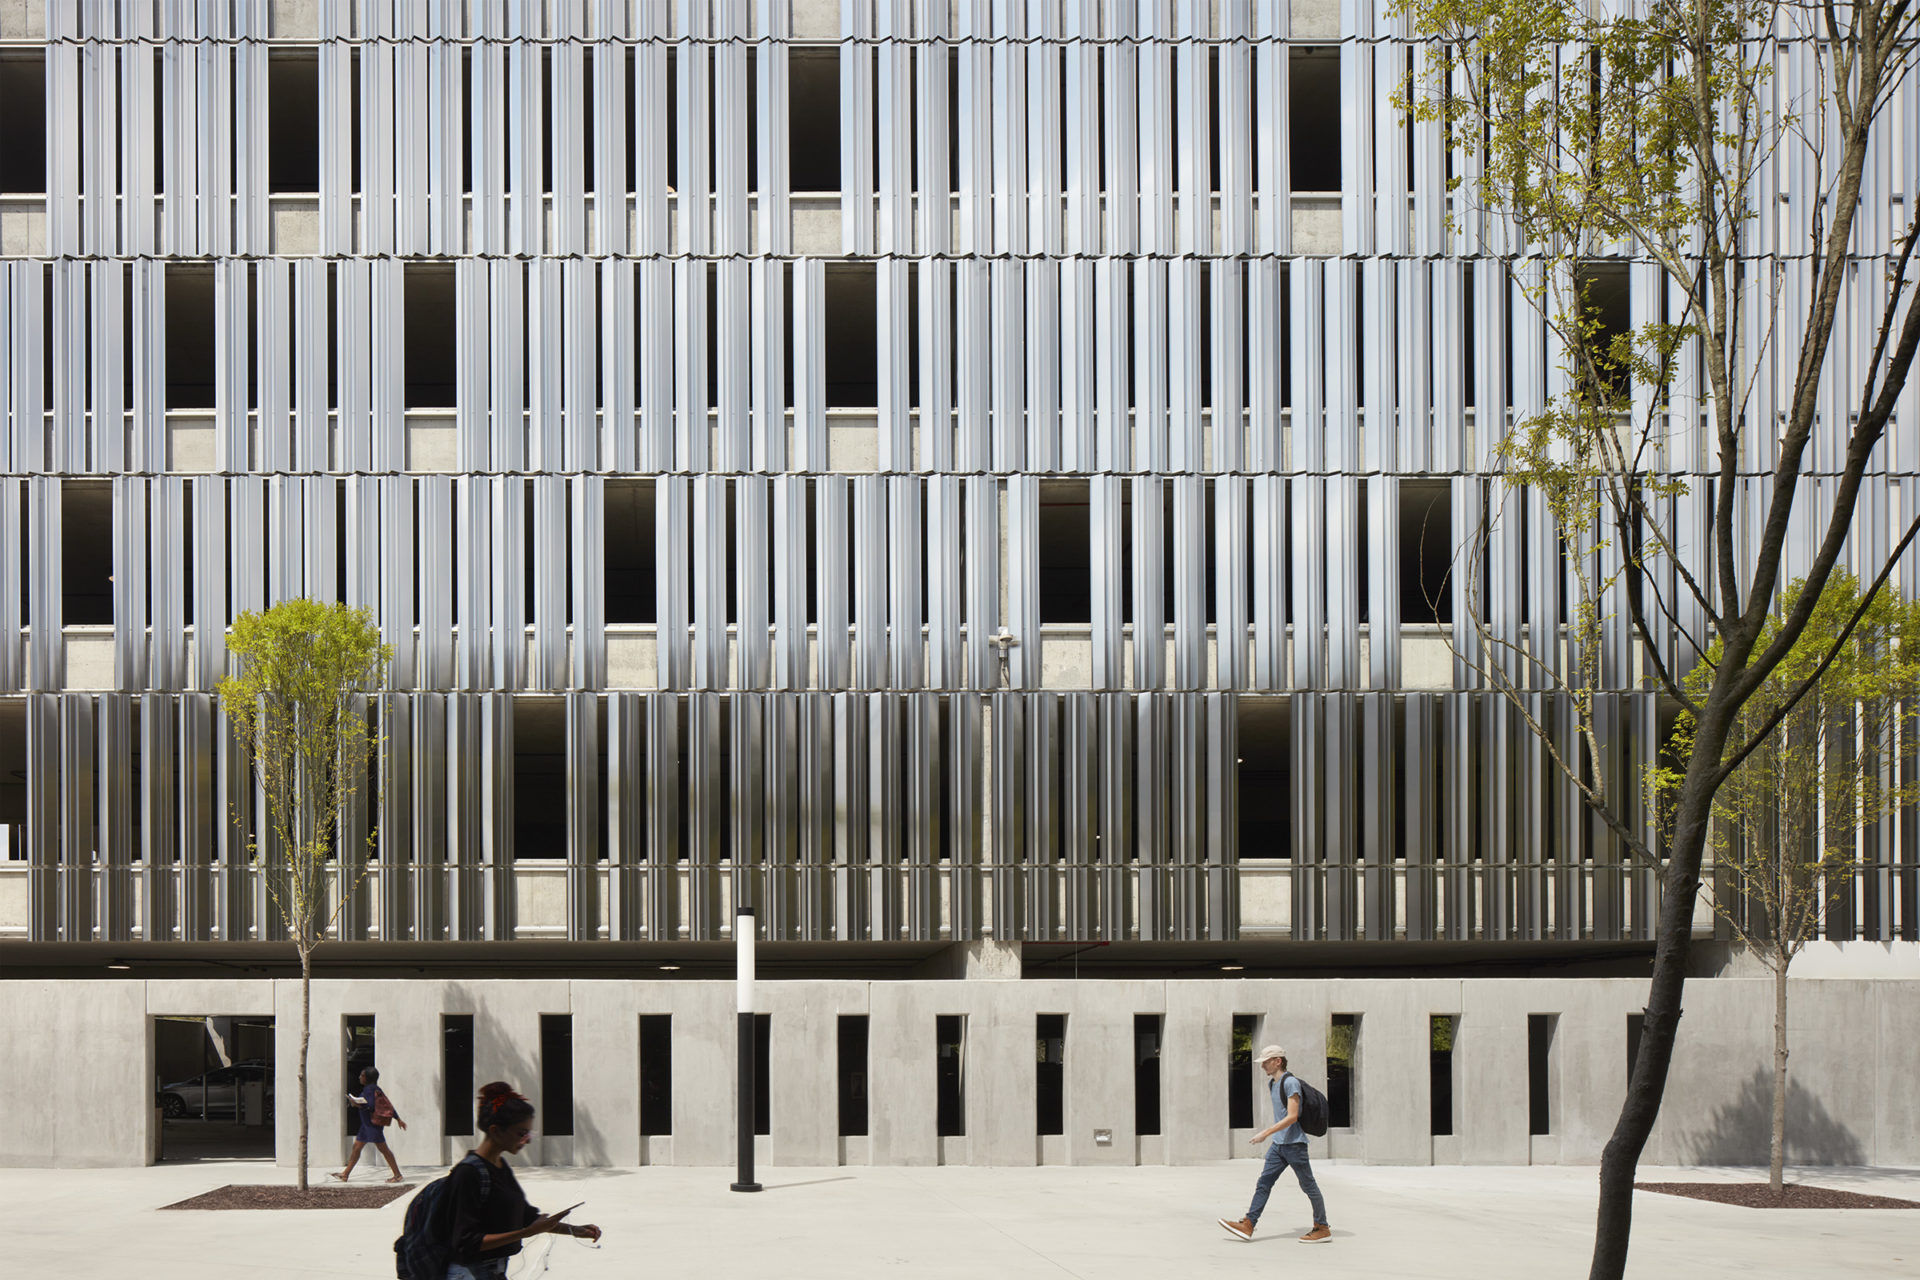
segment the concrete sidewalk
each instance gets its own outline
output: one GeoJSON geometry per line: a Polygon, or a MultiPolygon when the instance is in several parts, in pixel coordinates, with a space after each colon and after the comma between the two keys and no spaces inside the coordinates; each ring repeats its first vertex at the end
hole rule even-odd
{"type": "MultiPolygon", "coordinates": [[[[1276,1188],[1260,1233],[1250,1245],[1227,1237],[1213,1219],[1243,1212],[1259,1165],[1245,1160],[1180,1168],[763,1168],[761,1195],[731,1194],[726,1169],[528,1169],[521,1179],[533,1202],[551,1209],[584,1199],[576,1220],[600,1223],[608,1235],[599,1252],[568,1239],[553,1240],[547,1275],[796,1278],[1066,1276],[1103,1280],[1253,1274],[1283,1267],[1316,1276],[1585,1276],[1593,1222],[1596,1174],[1589,1168],[1392,1168],[1325,1163],[1316,1167],[1336,1237],[1329,1245],[1296,1244],[1311,1215],[1289,1177],[1276,1188]]],[[[288,1172],[265,1162],[223,1161],[103,1171],[0,1170],[4,1258],[15,1275],[203,1280],[231,1277],[388,1277],[407,1197],[377,1211],[155,1212],[161,1206],[230,1182],[291,1182],[288,1172]]],[[[1920,1275],[1920,1211],[1767,1211],[1644,1194],[1637,1198],[1632,1275],[1920,1275]]],[[[1802,1180],[1920,1201],[1920,1170],[1819,1170],[1802,1180]]],[[[1749,1180],[1754,1171],[1647,1169],[1642,1180],[1749,1180]]],[[[536,1241],[512,1274],[538,1276],[542,1245],[536,1241]]],[[[440,1170],[408,1169],[422,1183],[440,1170]]],[[[362,1168],[356,1186],[379,1181],[362,1168]]]]}

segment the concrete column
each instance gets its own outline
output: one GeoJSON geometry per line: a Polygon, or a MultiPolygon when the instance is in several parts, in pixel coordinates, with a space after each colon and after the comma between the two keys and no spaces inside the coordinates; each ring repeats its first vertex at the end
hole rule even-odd
{"type": "MultiPolygon", "coordinates": [[[[450,1145],[462,1153],[479,1139],[445,1138],[446,1115],[442,1013],[442,983],[398,980],[377,983],[381,1012],[376,1015],[376,1066],[381,1074],[380,1084],[410,1128],[389,1125],[386,1131],[389,1147],[402,1165],[438,1166],[450,1162],[445,1149],[450,1145]]],[[[454,1100],[471,1120],[473,1100],[454,1100]]],[[[378,1160],[378,1152],[363,1152],[362,1165],[369,1159],[378,1160]]]]}
{"type": "MultiPolygon", "coordinates": [[[[966,1066],[968,1074],[968,1120],[971,1164],[1016,1167],[1035,1166],[1038,1152],[1035,1047],[1035,1014],[1047,1002],[1039,998],[1052,984],[1025,984],[990,987],[980,1009],[970,1018],[966,1066]]],[[[1057,996],[1051,1002],[1059,1012],[1057,996]]]]}
{"type": "MultiPolygon", "coordinates": [[[[1596,1164],[1618,1117],[1627,1086],[1627,1015],[1644,1006],[1646,987],[1644,982],[1529,981],[1524,996],[1531,1012],[1560,1012],[1549,1071],[1553,1093],[1553,1143],[1531,1142],[1546,1163],[1596,1164]]],[[[1653,1161],[1662,1130],[1657,1123],[1645,1157],[1653,1161]]]]}
{"type": "Polygon", "coordinates": [[[731,1166],[736,1158],[734,1125],[717,1121],[735,1114],[737,1091],[737,1033],[734,984],[730,981],[662,984],[663,994],[672,1003],[667,1007],[643,1012],[666,1012],[672,1015],[673,1089],[673,1164],[731,1166]]]}
{"type": "MultiPolygon", "coordinates": [[[[967,989],[956,984],[889,982],[870,985],[870,1159],[873,1164],[928,1166],[938,1164],[936,1018],[942,1014],[969,1014],[967,989]]],[[[980,1117],[980,1099],[972,1091],[969,1077],[968,1118],[970,1126],[980,1117]]],[[[969,1041],[979,1028],[970,1021],[968,1035],[969,1041]]]]}
{"type": "MultiPolygon", "coordinates": [[[[525,1165],[571,1164],[572,1139],[552,1139],[544,1130],[541,1067],[540,1014],[571,1013],[569,984],[563,980],[497,981],[444,984],[441,995],[449,1012],[456,1001],[469,1004],[474,1016],[474,1088],[493,1081],[506,1081],[535,1105],[534,1139],[522,1152],[518,1160],[525,1165]]],[[[576,1096],[580,1057],[576,1043],[576,1096]]],[[[376,1039],[381,1026],[376,1016],[376,1039]]]]}
{"type": "Polygon", "coordinates": [[[1451,1012],[1458,999],[1456,983],[1409,981],[1392,983],[1339,981],[1332,984],[1330,1012],[1360,1013],[1354,1082],[1355,1100],[1354,1128],[1362,1156],[1370,1164],[1431,1164],[1430,1013],[1451,1012]]]}
{"type": "MultiPolygon", "coordinates": [[[[770,1017],[771,1102],[771,1164],[787,1166],[832,1166],[840,1163],[838,1100],[838,1022],[841,1014],[868,1014],[867,983],[860,982],[760,983],[759,998],[770,1017]]],[[[869,1123],[879,1099],[869,1090],[869,1123]]]]}
{"type": "Polygon", "coordinates": [[[639,1016],[642,1004],[658,1000],[652,993],[669,983],[587,980],[571,982],[571,1003],[574,1010],[575,1092],[576,1128],[574,1159],[580,1165],[630,1167],[641,1164],[639,1141],[639,1016]]]}
{"type": "Polygon", "coordinates": [[[1529,1058],[1527,1013],[1523,996],[1527,986],[1524,981],[1460,982],[1460,1020],[1456,1028],[1454,1055],[1458,1143],[1462,1164],[1519,1165],[1529,1163],[1528,1116],[1529,1058]]]}
{"type": "MultiPolygon", "coordinates": [[[[1102,982],[1095,991],[1078,984],[1068,984],[1067,1022],[1065,1127],[1069,1160],[1076,1165],[1131,1165],[1136,1164],[1134,1015],[1164,1013],[1164,984],[1150,981],[1102,982]],[[1095,1130],[1111,1130],[1111,1146],[1096,1145],[1095,1130]]],[[[1168,1095],[1167,1083],[1184,1088],[1184,1082],[1163,1076],[1162,1097],[1168,1095]]]]}

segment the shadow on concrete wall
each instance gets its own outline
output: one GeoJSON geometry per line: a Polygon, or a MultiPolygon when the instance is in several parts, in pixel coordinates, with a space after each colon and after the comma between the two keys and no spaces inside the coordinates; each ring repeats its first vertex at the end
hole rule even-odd
{"type": "MultiPolygon", "coordinates": [[[[1682,1161],[1709,1165],[1764,1166],[1769,1158],[1773,1093],[1773,1073],[1763,1066],[1746,1079],[1735,1096],[1715,1109],[1709,1125],[1688,1134],[1676,1143],[1676,1153],[1682,1161]]],[[[1790,1072],[1788,1079],[1786,1133],[1788,1163],[1798,1165],[1860,1165],[1866,1162],[1866,1150],[1858,1137],[1827,1110],[1820,1096],[1800,1085],[1790,1072]]]]}

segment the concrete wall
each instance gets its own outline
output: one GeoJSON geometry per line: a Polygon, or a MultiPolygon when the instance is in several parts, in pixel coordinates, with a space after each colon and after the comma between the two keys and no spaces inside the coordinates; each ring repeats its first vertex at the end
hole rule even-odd
{"type": "MultiPolygon", "coordinates": [[[[1645,982],[1631,979],[1368,980],[1298,981],[797,981],[760,984],[771,1021],[771,1134],[760,1141],[761,1159],[777,1165],[966,1163],[980,1165],[1194,1163],[1247,1154],[1246,1131],[1228,1130],[1228,1056],[1234,1015],[1257,1016],[1256,1041],[1282,1043],[1300,1075],[1324,1082],[1327,1027],[1332,1014],[1359,1015],[1354,1125],[1313,1142],[1318,1155],[1390,1164],[1596,1162],[1625,1089],[1627,1018],[1645,1002],[1645,982]],[[870,1016],[870,1137],[841,1140],[837,1124],[837,1017],[870,1016]],[[1035,1138],[1035,1017],[1067,1015],[1065,1135],[1035,1138]],[[965,1016],[966,1137],[935,1136],[935,1018],[965,1016]],[[1134,1134],[1133,1017],[1163,1014],[1162,1136],[1134,1134]],[[1456,1136],[1429,1136],[1429,1017],[1455,1014],[1456,1136]],[[1528,1135],[1528,1014],[1559,1015],[1552,1056],[1553,1133],[1528,1135]],[[1095,1145],[1094,1130],[1111,1130],[1112,1145],[1095,1145]]],[[[728,1165],[733,1159],[735,1036],[729,982],[584,980],[467,981],[424,979],[314,982],[310,1070],[312,1165],[325,1168],[346,1150],[339,1103],[344,1019],[373,1014],[381,1076],[411,1128],[389,1134],[402,1163],[442,1164],[471,1141],[443,1135],[442,1015],[474,1016],[476,1084],[506,1078],[540,1105],[539,1015],[573,1016],[576,1132],[570,1138],[541,1134],[526,1155],[532,1163],[728,1165]],[[673,1020],[673,1136],[642,1141],[639,1131],[639,1016],[665,1013],[673,1020]]],[[[152,1146],[152,1019],[159,1015],[274,1014],[280,1068],[276,1136],[281,1164],[293,1163],[298,1129],[293,1096],[300,990],[296,980],[0,982],[0,1078],[32,1099],[0,1136],[0,1165],[83,1167],[145,1164],[152,1146]]],[[[1803,1164],[1920,1164],[1920,1100],[1910,1066],[1920,1055],[1920,979],[1813,979],[1793,983],[1790,1159],[1803,1164]]],[[[1757,1163],[1765,1159],[1769,1108],[1770,986],[1756,980],[1692,982],[1663,1113],[1646,1152],[1649,1163],[1757,1163]]],[[[1267,1123],[1265,1092],[1248,1080],[1257,1124],[1267,1123]]]]}

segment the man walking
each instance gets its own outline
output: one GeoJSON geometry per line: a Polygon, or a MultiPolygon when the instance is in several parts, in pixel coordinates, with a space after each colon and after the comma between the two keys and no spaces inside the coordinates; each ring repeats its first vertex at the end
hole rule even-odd
{"type": "Polygon", "coordinates": [[[1250,1240],[1277,1178],[1286,1168],[1294,1169],[1300,1188],[1310,1200],[1314,1224],[1311,1230],[1299,1238],[1302,1243],[1326,1242],[1331,1239],[1322,1197],[1310,1167],[1305,1132],[1300,1128],[1301,1083],[1286,1070],[1287,1060],[1283,1048],[1270,1044],[1259,1051],[1259,1063],[1269,1078],[1269,1089],[1275,1121],[1271,1126],[1253,1135],[1249,1143],[1256,1146],[1272,1137],[1247,1215],[1240,1220],[1218,1219],[1221,1226],[1239,1240],[1250,1240]]]}

